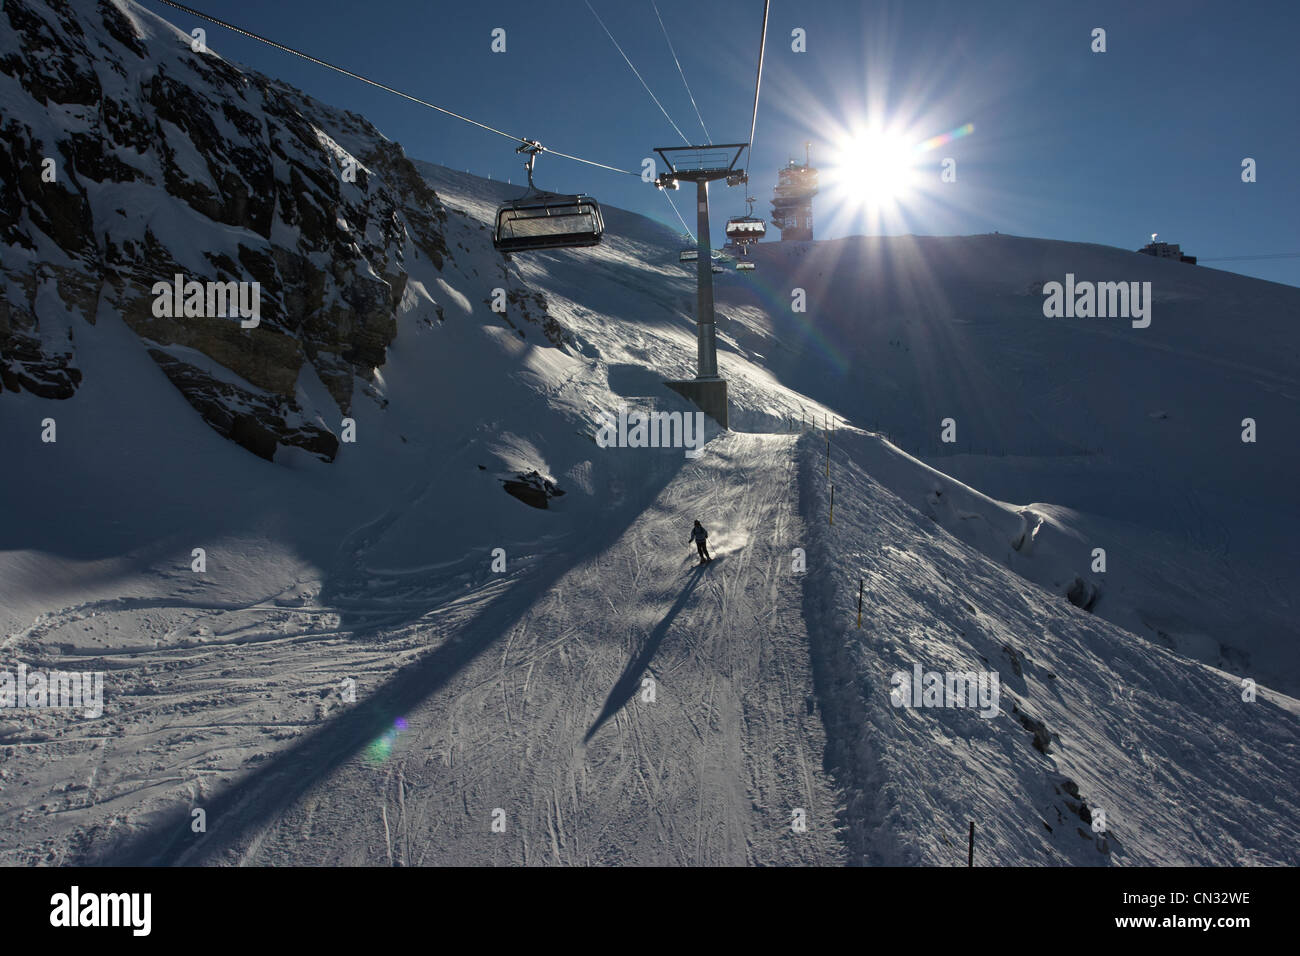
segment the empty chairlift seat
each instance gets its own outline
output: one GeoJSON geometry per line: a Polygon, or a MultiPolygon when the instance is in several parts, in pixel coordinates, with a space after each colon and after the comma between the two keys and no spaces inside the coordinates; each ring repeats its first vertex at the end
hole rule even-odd
{"type": "Polygon", "coordinates": [[[738,271],[752,271],[756,269],[756,265],[752,260],[742,259],[737,261],[736,267],[738,271]]]}
{"type": "Polygon", "coordinates": [[[504,252],[593,246],[600,243],[605,228],[599,204],[586,195],[565,195],[546,193],[536,193],[502,205],[497,211],[494,246],[504,252]]]}
{"type": "Polygon", "coordinates": [[[698,249],[691,248],[682,250],[679,255],[679,262],[694,262],[698,260],[698,249]]]}

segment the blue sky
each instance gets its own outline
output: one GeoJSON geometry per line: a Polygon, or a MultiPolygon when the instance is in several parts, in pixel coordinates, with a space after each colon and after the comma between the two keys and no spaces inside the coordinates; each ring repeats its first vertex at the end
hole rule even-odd
{"type": "MultiPolygon", "coordinates": [[[[1113,2],[773,0],[749,191],[765,217],[777,169],[811,142],[824,187],[814,206],[818,239],[855,234],[967,234],[993,231],[1136,248],[1154,232],[1201,258],[1300,252],[1300,136],[1295,39],[1300,33],[1300,2],[1113,2]],[[917,155],[916,187],[875,215],[851,195],[854,132],[877,124],[918,143],[969,123],[973,133],[917,155]],[[957,182],[939,183],[940,160],[956,160],[957,182]],[[1240,181],[1244,157],[1257,160],[1257,183],[1240,181]],[[1094,27],[1106,29],[1107,53],[1090,51],[1094,27]],[[791,31],[805,30],[807,52],[793,52],[791,31]]],[[[638,171],[653,147],[683,143],[581,0],[490,0],[469,4],[418,0],[190,0],[194,7],[494,126],[603,163],[638,171]],[[493,29],[506,30],[506,53],[491,52],[493,29]]],[[[509,141],[208,24],[210,45],[224,56],[284,80],[329,103],[364,114],[412,156],[518,183],[523,171],[509,141]]],[[[763,0],[655,0],[713,141],[744,141],[748,137],[763,0]]],[[[679,128],[695,143],[705,138],[649,0],[590,0],[679,128]]],[[[681,229],[663,197],[639,180],[545,155],[538,164],[538,185],[559,191],[582,191],[681,229]]],[[[1300,286],[1300,258],[1216,264],[1246,274],[1300,286]]],[[[744,189],[714,185],[712,195],[715,243],[725,216],[744,213],[744,189]]],[[[152,0],[141,2],[185,30],[202,23],[152,0]]],[[[673,197],[693,229],[690,197],[684,190],[673,197]]]]}

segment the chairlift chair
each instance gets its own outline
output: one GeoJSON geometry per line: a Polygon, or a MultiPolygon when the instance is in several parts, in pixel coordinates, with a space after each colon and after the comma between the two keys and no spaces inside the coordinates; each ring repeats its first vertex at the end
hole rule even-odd
{"type": "Polygon", "coordinates": [[[744,216],[732,217],[728,220],[725,231],[728,240],[741,247],[742,253],[748,245],[755,243],[764,238],[766,231],[765,220],[753,215],[753,206],[756,201],[755,197],[747,197],[748,214],[744,216]]]}
{"type": "Polygon", "coordinates": [[[747,259],[741,259],[737,261],[736,267],[737,271],[754,271],[756,268],[756,264],[754,261],[747,259]]]}
{"type": "Polygon", "coordinates": [[[753,215],[753,206],[756,201],[755,197],[747,197],[748,214],[744,216],[732,217],[727,222],[725,233],[729,240],[742,246],[759,241],[765,236],[766,230],[765,221],[753,215]]]}
{"type": "Polygon", "coordinates": [[[740,243],[757,241],[765,236],[766,228],[764,219],[749,216],[729,218],[726,227],[726,235],[729,240],[740,243]]]}
{"type": "Polygon", "coordinates": [[[536,141],[529,141],[515,151],[529,153],[529,159],[525,165],[528,175],[528,189],[523,196],[505,203],[498,208],[493,239],[495,248],[504,252],[511,252],[592,246],[600,243],[605,229],[599,203],[585,195],[557,194],[536,189],[533,182],[533,168],[536,156],[545,149],[536,141]]]}
{"type": "Polygon", "coordinates": [[[687,249],[683,249],[679,255],[679,261],[683,263],[690,262],[694,262],[698,260],[698,249],[694,248],[687,249]]]}

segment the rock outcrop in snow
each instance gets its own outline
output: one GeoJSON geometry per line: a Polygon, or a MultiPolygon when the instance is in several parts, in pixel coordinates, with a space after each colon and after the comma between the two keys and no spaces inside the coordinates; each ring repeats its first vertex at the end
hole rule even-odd
{"type": "Polygon", "coordinates": [[[58,399],[71,397],[80,383],[75,337],[63,313],[74,312],[93,324],[102,308],[120,313],[170,380],[211,426],[263,457],[272,458],[277,445],[299,446],[328,461],[337,453],[339,424],[303,407],[296,392],[304,368],[314,372],[343,416],[351,412],[355,379],[370,380],[394,337],[411,261],[422,257],[439,267],[449,254],[441,231],[448,213],[402,152],[362,118],[318,104],[295,90],[190,46],[191,38],[133,5],[113,0],[79,0],[51,5],[30,0],[11,0],[0,15],[9,21],[0,41],[0,87],[5,117],[0,149],[0,178],[13,193],[0,210],[0,374],[4,387],[58,399]],[[248,329],[231,315],[156,315],[153,286],[179,276],[198,281],[259,283],[260,324],[248,329]],[[185,357],[196,352],[234,375],[215,374],[185,357]]]}

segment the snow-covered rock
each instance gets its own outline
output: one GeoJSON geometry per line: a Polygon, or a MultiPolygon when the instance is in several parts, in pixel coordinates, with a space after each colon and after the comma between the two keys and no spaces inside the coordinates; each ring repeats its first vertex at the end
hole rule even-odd
{"type": "MultiPolygon", "coordinates": [[[[64,308],[93,323],[102,307],[122,315],[164,372],[211,426],[263,457],[272,458],[277,444],[298,446],[328,461],[337,453],[339,421],[306,420],[294,392],[302,369],[309,364],[343,415],[351,413],[355,379],[371,380],[396,332],[411,261],[422,256],[439,266],[448,254],[441,231],[447,212],[398,147],[361,118],[326,107],[289,88],[191,46],[191,38],[133,3],[88,0],[54,4],[14,0],[0,14],[9,21],[0,41],[0,93],[4,118],[0,178],[15,191],[0,213],[0,277],[4,290],[0,327],[5,387],[67,399],[80,382],[75,337],[50,334],[64,308]],[[154,283],[171,284],[178,274],[186,281],[259,283],[261,324],[248,329],[230,314],[158,315],[154,283]],[[186,361],[171,345],[204,354],[243,381],[222,383],[186,361]]],[[[433,316],[431,302],[407,305],[433,316]]]]}

